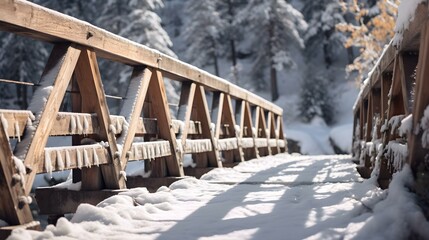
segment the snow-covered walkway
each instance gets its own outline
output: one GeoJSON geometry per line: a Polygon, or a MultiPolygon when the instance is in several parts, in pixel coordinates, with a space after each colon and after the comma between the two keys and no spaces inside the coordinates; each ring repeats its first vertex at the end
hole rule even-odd
{"type": "Polygon", "coordinates": [[[155,193],[149,193],[143,188],[133,189],[105,200],[96,207],[85,204],[81,204],[71,221],[61,217],[56,227],[51,225],[43,232],[17,230],[10,239],[173,239],[306,239],[347,239],[351,238],[364,239],[399,239],[408,237],[411,231],[418,231],[424,236],[428,236],[429,227],[415,203],[414,197],[404,186],[408,185],[412,179],[408,168],[396,175],[389,194],[375,186],[371,180],[364,181],[359,176],[349,156],[308,156],[281,154],[245,162],[232,169],[216,169],[203,176],[201,180],[189,178],[176,182],[168,188],[162,187],[155,193]]]}

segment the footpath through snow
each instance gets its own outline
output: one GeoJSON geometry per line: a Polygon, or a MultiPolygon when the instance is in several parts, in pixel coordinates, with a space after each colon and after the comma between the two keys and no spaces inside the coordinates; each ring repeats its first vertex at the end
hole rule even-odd
{"type": "Polygon", "coordinates": [[[413,232],[429,240],[429,226],[415,202],[414,195],[407,190],[412,180],[409,168],[396,175],[389,192],[381,190],[373,184],[372,180],[363,181],[357,173],[349,156],[308,156],[281,154],[245,162],[232,169],[226,168],[216,169],[205,175],[199,180],[190,177],[177,182],[168,187],[162,187],[155,193],[148,193],[145,188],[132,189],[119,195],[107,199],[96,206],[81,204],[71,220],[60,218],[56,226],[50,225],[42,232],[23,230],[15,230],[9,239],[194,239],[380,239],[406,239],[413,232]]]}

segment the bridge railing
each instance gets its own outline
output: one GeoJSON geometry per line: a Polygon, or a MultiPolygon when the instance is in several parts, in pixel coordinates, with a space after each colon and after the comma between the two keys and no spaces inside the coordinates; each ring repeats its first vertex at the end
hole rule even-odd
{"type": "Polygon", "coordinates": [[[61,214],[73,211],[79,202],[94,202],[114,193],[98,190],[166,184],[186,175],[200,176],[212,168],[230,166],[249,159],[287,151],[283,131],[282,109],[258,96],[213,75],[154,50],[123,38],[84,22],[26,1],[14,0],[1,0],[0,5],[0,30],[9,32],[53,44],[53,48],[27,110],[0,109],[0,193],[2,197],[0,205],[0,218],[12,226],[1,228],[8,231],[16,226],[35,226],[29,207],[29,196],[36,174],[73,169],[73,182],[81,181],[81,192],[53,189],[36,191],[36,198],[42,213],[51,214],[61,214]],[[130,76],[130,84],[119,115],[110,115],[97,58],[102,58],[132,66],[133,70],[130,76]],[[164,83],[164,77],[180,82],[181,90],[177,111],[171,113],[164,83]],[[126,178],[125,171],[128,161],[145,160],[145,177],[126,178]],[[71,142],[66,146],[47,147],[48,139],[57,136],[69,136],[71,142]],[[61,112],[60,108],[67,91],[71,92],[71,112],[61,112]],[[186,154],[192,154],[194,167],[184,167],[183,162],[186,154]],[[17,139],[16,144],[10,144],[12,138],[17,139]],[[210,105],[207,99],[209,94],[212,100],[210,105]],[[62,201],[61,206],[57,206],[56,201],[62,201]]]}
{"type": "MultiPolygon", "coordinates": [[[[426,110],[429,104],[429,16],[428,7],[426,3],[418,5],[415,16],[408,28],[403,34],[403,39],[398,46],[389,45],[384,51],[362,89],[354,107],[353,157],[360,162],[359,170],[362,176],[369,177],[374,169],[381,187],[388,187],[393,173],[400,170],[407,163],[411,166],[417,179],[417,184],[422,189],[427,182],[422,176],[428,172],[427,161],[429,145],[427,139],[428,120],[429,114],[426,110]]],[[[421,192],[427,199],[427,193],[421,192]]]]}

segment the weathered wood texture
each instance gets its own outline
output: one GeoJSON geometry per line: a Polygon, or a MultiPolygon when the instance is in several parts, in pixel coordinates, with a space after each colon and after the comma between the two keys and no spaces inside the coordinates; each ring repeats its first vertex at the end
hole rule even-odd
{"type": "MultiPolygon", "coordinates": [[[[0,219],[6,220],[11,225],[28,226],[34,224],[28,205],[28,197],[36,174],[73,169],[73,182],[82,181],[82,192],[73,192],[61,190],[40,190],[37,200],[46,212],[54,205],[49,199],[54,195],[65,204],[51,209],[54,215],[76,210],[77,203],[90,201],[94,203],[128,187],[146,186],[154,189],[161,184],[168,184],[189,174],[198,177],[209,170],[223,165],[232,166],[242,161],[261,156],[286,152],[286,141],[283,131],[282,109],[275,105],[241,88],[201,70],[141,45],[107,32],[86,23],[26,1],[16,0],[0,0],[0,30],[6,31],[53,43],[54,47],[41,77],[40,84],[34,85],[35,93],[28,110],[12,110],[0,109],[0,196],[0,219]],[[123,100],[119,116],[111,116],[97,61],[98,57],[130,65],[133,69],[127,95],[123,100]],[[164,75],[182,83],[178,112],[170,110],[164,83],[164,75]],[[145,170],[150,178],[129,178],[126,183],[125,169],[128,161],[145,160],[145,170]],[[47,147],[48,139],[60,136],[71,141],[64,146],[47,147]],[[59,112],[68,89],[73,90],[70,98],[72,112],[59,112]],[[197,168],[183,168],[184,154],[191,154],[197,168]],[[207,97],[213,95],[212,111],[208,108],[207,97]],[[13,150],[9,142],[15,137],[17,142],[13,150]],[[252,108],[256,111],[252,117],[252,108]],[[172,118],[171,114],[175,115],[177,120],[172,118]]],[[[14,84],[17,82],[8,80],[0,84],[14,84]]]]}
{"type": "Polygon", "coordinates": [[[416,180],[414,188],[421,197],[421,201],[429,207],[429,191],[427,187],[429,180],[428,176],[429,170],[425,161],[429,152],[429,147],[427,143],[428,123],[429,116],[425,112],[429,105],[429,14],[427,4],[422,2],[417,9],[414,18],[409,27],[403,34],[403,40],[398,47],[391,44],[383,54],[363,87],[354,107],[355,117],[354,122],[355,128],[353,132],[353,156],[360,159],[360,172],[368,177],[371,171],[378,170],[378,178],[380,186],[387,187],[394,172],[401,170],[406,163],[411,166],[416,180]]]}

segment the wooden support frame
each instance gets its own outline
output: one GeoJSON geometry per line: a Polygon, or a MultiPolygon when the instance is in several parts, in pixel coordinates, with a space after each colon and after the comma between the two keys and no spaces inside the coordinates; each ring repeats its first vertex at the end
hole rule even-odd
{"type": "Polygon", "coordinates": [[[212,113],[212,118],[215,122],[215,129],[214,138],[219,140],[221,139],[234,138],[237,142],[237,148],[232,150],[223,151],[224,159],[224,164],[232,164],[244,161],[242,147],[238,144],[239,138],[238,132],[235,130],[236,123],[233,112],[232,107],[231,97],[228,95],[220,92],[216,92],[213,94],[212,113]],[[221,137],[221,131],[223,127],[225,129],[224,133],[221,137]]]}
{"type": "Polygon", "coordinates": [[[74,45],[62,44],[58,44],[53,49],[47,64],[41,78],[41,85],[49,88],[53,86],[48,94],[44,93],[47,88],[37,88],[35,96],[45,96],[47,100],[45,104],[38,108],[40,104],[39,99],[34,99],[30,105],[30,108],[34,107],[35,120],[32,125],[35,129],[33,135],[29,132],[24,136],[23,141],[17,144],[18,151],[16,155],[24,160],[24,164],[31,171],[26,175],[25,192],[27,196],[30,192],[36,173],[35,169],[42,163],[43,155],[43,150],[49,137],[45,133],[50,131],[51,126],[62,102],[57,99],[63,99],[64,95],[81,52],[81,50],[74,45]]]}
{"type": "MultiPolygon", "coordinates": [[[[82,191],[99,193],[103,191],[113,192],[131,186],[142,186],[148,183],[163,183],[180,179],[184,174],[182,159],[184,153],[192,153],[197,164],[194,174],[200,175],[209,170],[223,165],[218,154],[221,150],[229,167],[244,160],[258,157],[258,145],[264,155],[286,151],[287,147],[283,130],[282,109],[268,101],[215,76],[151,49],[112,34],[86,23],[26,1],[13,0],[0,2],[0,29],[55,44],[41,77],[40,86],[36,86],[35,96],[30,105],[31,111],[7,112],[0,108],[0,114],[10,126],[6,129],[0,124],[0,158],[2,175],[0,179],[0,192],[7,200],[1,201],[0,218],[20,227],[35,227],[27,204],[21,204],[27,198],[36,174],[73,168],[73,181],[82,181],[82,191]],[[135,101],[127,113],[117,117],[110,114],[96,57],[100,57],[133,66],[131,82],[138,82],[139,90],[132,96],[135,101]],[[179,109],[180,120],[184,120],[185,124],[171,119],[165,88],[163,76],[184,83],[179,109]],[[128,162],[136,159],[155,159],[150,161],[151,177],[128,184],[125,180],[125,168],[128,162]],[[219,109],[218,115],[210,116],[205,91],[217,92],[219,109]],[[46,147],[48,138],[54,136],[72,136],[72,146],[46,147]],[[22,186],[10,181],[16,178],[15,156],[23,161],[26,174],[22,186]],[[72,88],[72,112],[64,113],[59,112],[66,90],[72,88]],[[151,154],[135,151],[136,147],[162,147],[164,151],[151,154]],[[22,137],[13,154],[9,144],[9,137],[22,137]],[[195,150],[186,148],[186,144],[192,145],[199,141],[211,147],[195,150]],[[84,127],[71,128],[75,119],[83,120],[84,127]],[[258,109],[258,118],[252,119],[251,106],[258,109]],[[262,132],[253,134],[253,121],[262,132]],[[221,140],[223,144],[234,142],[233,146],[219,147],[221,140]],[[81,150],[84,154],[83,158],[90,159],[82,166],[81,150]],[[136,137],[143,137],[145,142],[134,142],[136,137]],[[233,100],[236,104],[237,116],[234,117],[233,100]],[[240,125],[240,131],[236,131],[236,125],[240,125]],[[180,140],[177,144],[176,132],[180,140]],[[11,209],[17,209],[12,214],[11,209]]],[[[14,226],[0,229],[10,231],[14,226]]],[[[46,195],[37,200],[45,201],[46,195]]]]}
{"type": "Polygon", "coordinates": [[[25,192],[24,185],[24,178],[19,181],[18,177],[20,178],[24,177],[24,173],[19,173],[18,169],[23,170],[18,167],[15,161],[21,161],[19,160],[13,160],[13,155],[10,147],[8,138],[2,122],[0,120],[0,191],[2,195],[0,203],[0,219],[4,220],[10,225],[21,225],[33,222],[33,218],[29,206],[28,198],[25,192]]]}
{"type": "Polygon", "coordinates": [[[149,85],[147,90],[149,93],[146,98],[149,98],[149,102],[152,104],[149,118],[157,118],[159,132],[158,137],[170,142],[170,147],[171,155],[163,158],[155,159],[151,167],[152,171],[151,177],[164,177],[169,176],[176,177],[180,177],[184,176],[184,172],[180,154],[178,150],[178,145],[176,141],[176,137],[174,132],[169,109],[168,104],[163,77],[161,72],[151,68],[152,74],[149,85]]]}
{"type": "Polygon", "coordinates": [[[245,148],[243,145],[244,159],[247,160],[252,159],[258,157],[257,149],[256,147],[255,140],[255,136],[252,129],[253,127],[250,106],[248,102],[243,100],[241,101],[237,100],[236,105],[236,119],[238,119],[240,128],[240,137],[242,140],[251,138],[253,143],[253,146],[245,148]]]}

